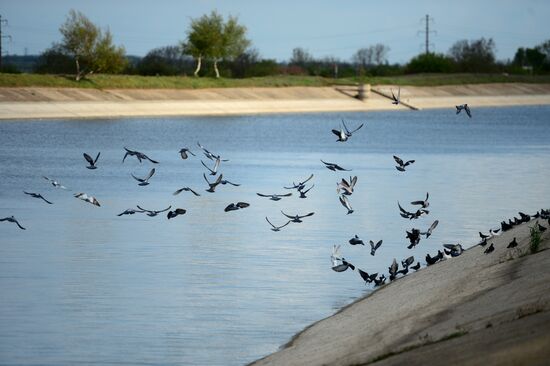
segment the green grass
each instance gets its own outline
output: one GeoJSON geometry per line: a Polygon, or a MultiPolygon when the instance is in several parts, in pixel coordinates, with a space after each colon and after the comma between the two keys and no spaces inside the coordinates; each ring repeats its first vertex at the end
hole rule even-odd
{"type": "Polygon", "coordinates": [[[550,75],[530,76],[526,75],[474,74],[428,74],[406,75],[387,77],[346,78],[336,79],[311,76],[297,76],[285,75],[235,79],[222,78],[218,79],[206,77],[162,76],[114,75],[99,74],[90,76],[79,82],[75,81],[73,75],[13,74],[0,73],[0,87],[62,87],[108,89],[133,89],[190,89],[240,87],[277,87],[300,86],[315,87],[337,85],[348,85],[360,82],[376,85],[393,84],[415,86],[459,85],[464,84],[520,82],[531,83],[550,83],[550,75]]]}
{"type": "Polygon", "coordinates": [[[531,253],[536,253],[539,249],[540,244],[541,240],[541,234],[539,230],[537,225],[535,223],[535,226],[531,227],[530,228],[530,249],[531,253]]]}

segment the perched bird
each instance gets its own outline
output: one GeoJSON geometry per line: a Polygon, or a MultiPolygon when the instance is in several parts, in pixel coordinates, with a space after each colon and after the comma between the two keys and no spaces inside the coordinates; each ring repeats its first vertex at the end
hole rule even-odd
{"type": "Polygon", "coordinates": [[[492,242],[489,247],[486,249],[485,249],[484,253],[487,254],[488,254],[494,251],[494,246],[492,242]]]}
{"type": "Polygon", "coordinates": [[[373,256],[374,256],[377,249],[382,245],[383,241],[384,240],[379,240],[376,244],[371,240],[369,240],[369,243],[371,247],[371,252],[369,253],[373,256]]]}
{"type": "Polygon", "coordinates": [[[522,212],[519,212],[521,222],[529,222],[531,218],[531,216],[526,214],[522,212]]]}
{"type": "Polygon", "coordinates": [[[99,151],[94,161],[90,155],[86,154],[88,153],[83,153],[83,155],[85,159],[88,163],[89,165],[85,167],[88,169],[92,169],[92,170],[97,168],[96,165],[97,162],[100,156],[100,152],[99,151]]]}
{"type": "Polygon", "coordinates": [[[138,160],[140,163],[144,160],[147,160],[151,162],[151,163],[158,164],[158,161],[156,161],[150,158],[146,155],[138,151],[131,150],[125,147],[123,148],[127,151],[126,152],[123,158],[122,162],[124,162],[127,156],[135,156],[138,160]]]}
{"type": "Polygon", "coordinates": [[[344,168],[338,165],[338,164],[326,162],[321,159],[321,161],[329,170],[336,171],[352,171],[344,168]]]}
{"type": "Polygon", "coordinates": [[[397,274],[398,269],[398,265],[395,258],[394,258],[392,263],[389,268],[388,266],[390,276],[389,278],[392,282],[395,278],[397,274]]]}
{"type": "Polygon", "coordinates": [[[26,230],[26,228],[25,228],[19,224],[19,223],[15,218],[14,216],[9,216],[11,217],[7,217],[0,219],[0,222],[6,221],[9,222],[14,223],[22,230],[26,230]]]}
{"type": "Polygon", "coordinates": [[[437,254],[437,255],[432,257],[428,254],[426,255],[426,259],[427,265],[432,265],[443,258],[443,254],[440,249],[437,254]]]}
{"type": "Polygon", "coordinates": [[[208,159],[213,160],[219,160],[225,162],[230,161],[226,159],[221,159],[221,157],[220,155],[216,155],[211,152],[205,148],[198,142],[197,143],[198,147],[202,149],[204,154],[208,159]]]}
{"type": "Polygon", "coordinates": [[[340,189],[341,190],[345,191],[342,193],[346,195],[351,195],[357,182],[357,176],[355,176],[350,178],[349,182],[344,179],[341,180],[341,182],[337,183],[337,193],[340,193],[340,189]]]}
{"type": "Polygon", "coordinates": [[[437,220],[436,219],[428,229],[426,232],[422,232],[419,234],[427,236],[425,237],[428,238],[430,237],[433,231],[437,226],[439,221],[437,220]]]}
{"type": "Polygon", "coordinates": [[[263,197],[269,197],[269,199],[274,201],[278,201],[282,199],[282,197],[288,197],[292,195],[292,193],[284,194],[273,194],[269,195],[258,193],[257,194],[258,196],[263,197]]]}
{"type": "Polygon", "coordinates": [[[401,261],[402,266],[406,268],[407,268],[414,263],[414,256],[411,256],[401,261]]]}
{"type": "Polygon", "coordinates": [[[192,189],[188,187],[184,187],[177,190],[173,193],[173,195],[177,195],[181,193],[182,191],[186,191],[190,192],[196,196],[200,196],[200,194],[196,192],[192,189]]]}
{"type": "Polygon", "coordinates": [[[281,213],[288,218],[292,220],[291,221],[295,223],[299,223],[304,222],[300,219],[314,215],[314,212],[311,212],[305,215],[301,215],[301,216],[297,214],[293,216],[285,214],[282,210],[281,213]]]}
{"type": "Polygon", "coordinates": [[[381,285],[385,284],[386,278],[384,275],[381,275],[379,278],[374,280],[375,284],[375,287],[381,286],[381,285]]]}
{"type": "Polygon", "coordinates": [[[151,217],[157,216],[160,213],[165,212],[171,209],[171,204],[168,208],[161,210],[155,211],[157,210],[149,210],[141,208],[138,204],[137,207],[137,208],[141,210],[146,213],[146,215],[150,216],[151,217]]]}
{"type": "Polygon", "coordinates": [[[354,245],[364,245],[364,242],[357,236],[359,235],[356,235],[349,240],[349,244],[354,245]]]}
{"type": "Polygon", "coordinates": [[[47,200],[40,194],[36,193],[32,193],[24,191],[24,193],[31,196],[32,197],[36,198],[41,199],[47,203],[49,204],[53,204],[53,203],[47,200]]]}
{"type": "Polygon", "coordinates": [[[206,176],[203,172],[203,176],[207,183],[208,183],[209,187],[206,191],[212,193],[214,193],[216,188],[221,182],[223,178],[223,174],[220,174],[214,183],[210,183],[206,177],[206,176]]]}
{"type": "Polygon", "coordinates": [[[512,241],[508,244],[507,248],[513,248],[517,247],[518,244],[516,240],[516,237],[514,237],[512,241]]]}
{"type": "Polygon", "coordinates": [[[400,88],[399,86],[397,96],[396,98],[395,94],[394,94],[392,89],[390,89],[392,96],[392,104],[396,105],[400,104],[400,88]]]}
{"type": "Polygon", "coordinates": [[[314,176],[312,173],[307,179],[302,182],[297,183],[297,184],[293,182],[291,187],[283,187],[286,189],[296,189],[299,191],[304,189],[305,187],[305,183],[312,179],[314,176]]]}
{"type": "Polygon", "coordinates": [[[413,266],[409,267],[415,270],[416,271],[418,271],[420,268],[421,267],[420,262],[417,262],[417,264],[413,266]]]}
{"type": "Polygon", "coordinates": [[[444,247],[450,251],[451,258],[452,257],[456,257],[462,254],[464,251],[461,245],[462,244],[456,243],[458,244],[443,244],[444,247]]]}
{"type": "Polygon", "coordinates": [[[190,154],[194,156],[196,156],[195,154],[191,152],[189,148],[183,148],[181,149],[180,149],[179,153],[182,159],[184,160],[188,158],[188,154],[190,154]]]}
{"type": "Polygon", "coordinates": [[[543,226],[537,221],[537,227],[540,232],[543,232],[547,230],[547,228],[543,226]]]}
{"type": "Polygon", "coordinates": [[[479,235],[482,240],[484,240],[490,237],[489,235],[486,235],[481,232],[479,232],[479,235]]]}
{"type": "Polygon", "coordinates": [[[340,203],[348,210],[347,213],[348,215],[354,212],[348,199],[345,195],[341,194],[339,198],[340,203]]]}
{"type": "Polygon", "coordinates": [[[316,185],[312,184],[313,185],[306,190],[303,190],[299,189],[298,191],[300,194],[299,198],[307,198],[306,194],[316,185]]]}
{"type": "Polygon", "coordinates": [[[220,159],[215,159],[215,163],[213,168],[212,169],[210,168],[201,160],[202,165],[210,171],[210,175],[216,175],[221,161],[220,159]]]}
{"type": "Polygon", "coordinates": [[[342,120],[342,124],[343,128],[339,129],[341,130],[332,129],[333,134],[334,134],[338,137],[337,142],[344,142],[348,140],[352,135],[354,133],[361,128],[362,128],[363,124],[362,124],[358,127],[352,131],[349,130],[346,125],[344,120],[342,120]]]}
{"type": "Polygon", "coordinates": [[[463,110],[465,110],[466,114],[471,118],[472,117],[470,108],[469,107],[467,104],[462,104],[464,105],[459,105],[455,106],[456,108],[456,114],[458,114],[463,110]]]}
{"type": "Polygon", "coordinates": [[[89,196],[85,193],[76,193],[78,194],[74,194],[74,197],[82,200],[92,204],[96,206],[100,207],[100,205],[98,201],[95,197],[91,196],[89,196]]]}
{"type": "Polygon", "coordinates": [[[506,221],[502,221],[501,224],[501,231],[504,232],[509,230],[512,229],[512,225],[509,225],[511,224],[504,222],[506,221]]]}
{"type": "Polygon", "coordinates": [[[234,211],[236,210],[245,208],[250,206],[251,205],[245,202],[237,202],[236,204],[234,203],[229,204],[224,210],[225,212],[234,211]]]}
{"type": "Polygon", "coordinates": [[[120,213],[116,216],[131,215],[132,215],[136,213],[142,213],[146,211],[140,210],[131,209],[127,209],[121,213],[120,213]]]}
{"type": "Polygon", "coordinates": [[[425,200],[412,201],[411,204],[414,205],[421,205],[422,208],[426,208],[429,207],[429,203],[428,201],[429,197],[429,193],[427,192],[425,200]]]}
{"type": "Polygon", "coordinates": [[[487,238],[485,238],[478,244],[483,247],[486,245],[487,245],[487,238]]]}
{"type": "Polygon", "coordinates": [[[393,155],[395,162],[399,165],[395,167],[398,171],[402,171],[402,172],[406,171],[406,167],[415,162],[415,160],[409,160],[405,162],[402,159],[395,155],[393,155]]]}
{"type": "Polygon", "coordinates": [[[144,186],[149,185],[148,179],[149,180],[155,173],[155,168],[154,168],[152,169],[151,169],[148,175],[144,178],[139,178],[134,175],[131,172],[131,176],[140,183],[137,184],[140,186],[144,186]]]}
{"type": "Polygon", "coordinates": [[[280,229],[288,225],[291,221],[289,219],[284,225],[278,226],[276,226],[272,223],[271,223],[267,217],[265,217],[266,221],[272,226],[271,230],[276,232],[279,231],[280,231],[280,229]]]}
{"type": "Polygon", "coordinates": [[[182,215],[186,213],[186,209],[178,208],[172,211],[168,211],[167,216],[168,219],[171,219],[177,217],[178,215],[182,215]]]}
{"type": "Polygon", "coordinates": [[[67,189],[68,188],[62,185],[57,181],[53,179],[51,179],[45,176],[43,176],[43,178],[49,181],[54,187],[63,189],[67,189]]]}

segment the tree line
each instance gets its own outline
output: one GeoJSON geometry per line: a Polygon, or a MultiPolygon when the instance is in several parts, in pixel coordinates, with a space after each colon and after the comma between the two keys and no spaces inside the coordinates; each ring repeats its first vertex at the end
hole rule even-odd
{"type": "MultiPolygon", "coordinates": [[[[231,15],[226,19],[215,11],[191,20],[185,39],[178,44],[156,48],[150,51],[143,57],[127,56],[124,47],[114,45],[111,32],[100,28],[79,11],[71,10],[59,30],[63,39],[43,52],[35,61],[33,71],[37,73],[70,74],[77,80],[94,73],[116,74],[210,76],[218,78],[222,76],[238,78],[284,74],[332,77],[384,76],[412,73],[495,73],[499,72],[518,73],[550,73],[550,39],[532,48],[518,48],[513,60],[504,62],[496,60],[495,52],[496,46],[493,39],[459,40],[445,53],[427,53],[416,56],[405,65],[389,64],[388,59],[390,48],[382,44],[377,44],[357,50],[349,61],[332,57],[316,58],[305,49],[300,47],[294,48],[288,62],[282,62],[263,58],[247,37],[247,28],[231,15]]],[[[7,63],[2,72],[18,71],[7,63]]]]}

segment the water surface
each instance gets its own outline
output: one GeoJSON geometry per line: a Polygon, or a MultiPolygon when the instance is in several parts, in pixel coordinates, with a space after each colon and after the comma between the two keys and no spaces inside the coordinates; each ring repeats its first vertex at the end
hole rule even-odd
{"type": "Polygon", "coordinates": [[[0,229],[0,365],[73,365],[78,364],[127,365],[241,365],[274,351],[297,331],[370,291],[355,272],[335,273],[329,268],[332,244],[342,244],[345,257],[367,272],[385,271],[393,259],[413,255],[422,262],[426,253],[435,253],[444,242],[474,243],[480,230],[485,230],[519,211],[532,212],[549,205],[550,149],[549,107],[525,107],[517,108],[475,108],[473,120],[448,110],[389,112],[308,114],[232,117],[6,122],[0,123],[0,217],[15,215],[27,230],[2,222],[0,229]],[[243,184],[239,187],[220,186],[215,194],[207,194],[200,159],[210,163],[202,154],[183,161],[176,152],[185,145],[198,154],[197,142],[231,160],[220,167],[226,179],[243,184]],[[359,178],[355,193],[349,198],[356,212],[349,216],[337,200],[336,181],[350,175],[328,171],[319,159],[349,167],[359,178]],[[306,200],[295,196],[276,202],[257,197],[255,193],[286,193],[282,187],[314,173],[314,186],[306,200]],[[130,175],[144,176],[154,165],[130,158],[122,165],[123,146],[142,151],[160,162],[149,186],[140,188],[130,175]],[[188,214],[168,221],[164,215],[152,218],[142,215],[116,217],[118,213],[136,205],[159,210],[169,206],[187,208],[188,214]],[[430,215],[412,222],[398,216],[397,201],[410,208],[409,201],[422,199],[430,191],[430,215]],[[435,218],[441,222],[433,235],[413,250],[406,250],[405,229],[428,227],[435,218]],[[279,210],[291,213],[316,212],[301,224],[291,224],[279,232],[270,232],[265,216],[282,225],[285,221],[279,210]],[[353,126],[366,123],[347,143],[337,143],[330,130],[337,127],[342,117],[353,126]],[[355,233],[366,240],[385,240],[374,258],[365,247],[351,247],[347,242],[355,233]],[[395,170],[392,154],[417,161],[404,174],[395,170]],[[71,197],[76,191],[95,195],[103,206],[98,208],[71,197]],[[97,171],[85,170],[84,151],[93,156],[101,150],[97,171]],[[248,209],[225,213],[223,207],[238,200],[251,203],[248,209]],[[172,192],[185,185],[201,191],[201,198],[184,193],[173,197],[172,192]],[[58,180],[72,191],[58,190],[40,178],[44,175],[58,180]],[[23,195],[22,190],[42,193],[53,205],[23,195]]]}

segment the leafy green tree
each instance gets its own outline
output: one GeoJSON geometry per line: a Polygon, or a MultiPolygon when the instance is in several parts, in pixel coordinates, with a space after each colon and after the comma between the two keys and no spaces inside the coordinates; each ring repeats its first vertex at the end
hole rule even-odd
{"type": "Polygon", "coordinates": [[[192,56],[197,60],[197,66],[193,75],[198,76],[200,71],[203,59],[212,60],[216,77],[220,77],[218,66],[218,62],[222,60],[233,60],[245,51],[251,42],[246,38],[246,27],[239,24],[237,18],[230,16],[226,23],[220,14],[213,10],[210,15],[204,15],[197,19],[192,19],[187,35],[187,41],[182,44],[183,52],[192,56]]]}
{"type": "Polygon", "coordinates": [[[449,54],[454,60],[461,71],[470,72],[487,72],[494,71],[496,66],[495,61],[495,42],[490,37],[489,39],[481,38],[482,39],[469,41],[465,40],[458,41],[449,49],[449,54]]]}
{"type": "Polygon", "coordinates": [[[453,67],[453,60],[446,56],[442,54],[428,53],[426,53],[419,55],[410,60],[405,69],[405,73],[448,73],[452,71],[453,67]]]}
{"type": "Polygon", "coordinates": [[[72,57],[74,60],[76,68],[76,74],[75,78],[78,82],[85,75],[100,71],[107,73],[114,73],[121,72],[126,65],[125,53],[124,48],[112,45],[112,36],[109,30],[104,33],[101,29],[90,21],[83,13],[71,9],[65,22],[60,28],[63,39],[60,46],[64,53],[72,57]]]}

